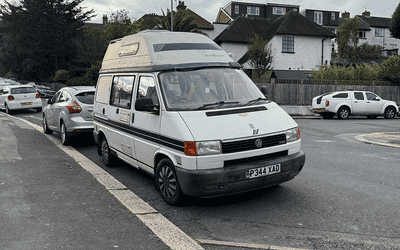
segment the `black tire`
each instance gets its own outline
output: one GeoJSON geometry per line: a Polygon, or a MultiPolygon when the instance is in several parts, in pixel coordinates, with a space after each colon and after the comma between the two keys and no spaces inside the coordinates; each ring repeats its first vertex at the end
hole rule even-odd
{"type": "Polygon", "coordinates": [[[37,113],[42,112],[42,107],[38,108],[36,108],[36,111],[39,112],[37,113]]]}
{"type": "Polygon", "coordinates": [[[384,112],[384,117],[387,119],[393,119],[395,117],[396,113],[396,109],[393,107],[387,107],[384,112]]]}
{"type": "Polygon", "coordinates": [[[8,105],[6,103],[5,106],[5,112],[10,115],[14,114],[13,113],[13,111],[9,109],[8,105]]]}
{"type": "Polygon", "coordinates": [[[183,195],[182,191],[179,184],[173,163],[170,159],[165,158],[159,162],[156,168],[155,178],[156,184],[156,188],[159,192],[162,198],[167,204],[172,205],[177,205],[181,202],[183,195]]]}
{"type": "Polygon", "coordinates": [[[108,167],[112,167],[114,162],[114,156],[113,158],[112,152],[106,139],[104,135],[101,139],[100,144],[102,160],[104,164],[108,167]]]}
{"type": "Polygon", "coordinates": [[[67,132],[66,127],[63,121],[61,121],[60,128],[60,133],[61,143],[65,146],[69,145],[71,141],[71,137],[69,133],[67,132]]]}
{"type": "Polygon", "coordinates": [[[371,119],[375,119],[379,116],[373,115],[368,115],[367,118],[371,119]]]}
{"type": "Polygon", "coordinates": [[[51,134],[54,132],[48,128],[47,121],[45,116],[43,113],[43,124],[42,122],[43,128],[43,132],[46,134],[51,134]]]}
{"type": "Polygon", "coordinates": [[[337,113],[337,117],[340,119],[347,119],[350,115],[350,111],[348,107],[340,107],[337,113]]]}

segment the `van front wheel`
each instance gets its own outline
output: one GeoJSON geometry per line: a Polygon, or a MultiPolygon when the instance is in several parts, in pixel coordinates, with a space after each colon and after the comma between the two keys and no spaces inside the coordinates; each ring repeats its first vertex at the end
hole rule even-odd
{"type": "Polygon", "coordinates": [[[165,202],[171,205],[177,205],[180,201],[183,195],[177,177],[173,163],[168,159],[162,159],[158,164],[156,169],[155,178],[157,189],[165,202]]]}

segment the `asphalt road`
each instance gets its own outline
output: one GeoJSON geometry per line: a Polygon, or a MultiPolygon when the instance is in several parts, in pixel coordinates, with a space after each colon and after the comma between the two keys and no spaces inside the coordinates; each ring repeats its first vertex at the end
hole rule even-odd
{"type": "MultiPolygon", "coordinates": [[[[97,154],[91,135],[74,142],[73,147],[81,153],[103,168],[195,240],[205,243],[209,240],[230,242],[234,244],[244,243],[308,249],[400,249],[400,149],[362,143],[354,139],[355,135],[377,132],[399,132],[400,119],[387,120],[382,118],[374,119],[357,117],[346,120],[296,119],[301,129],[302,149],[306,154],[306,164],[301,173],[293,180],[275,187],[244,194],[210,199],[201,199],[189,198],[183,206],[173,207],[166,204],[155,190],[153,178],[121,162],[115,168],[106,168],[97,154]]],[[[26,111],[13,114],[41,126],[41,113],[26,111]]],[[[206,249],[241,249],[243,248],[211,245],[202,245],[206,249]]],[[[55,137],[60,135],[54,132],[55,137]]]]}

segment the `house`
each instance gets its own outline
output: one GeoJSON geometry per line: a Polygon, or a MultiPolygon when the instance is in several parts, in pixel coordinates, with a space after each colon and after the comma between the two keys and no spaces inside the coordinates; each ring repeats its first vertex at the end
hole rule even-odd
{"type": "Polygon", "coordinates": [[[378,45],[382,46],[384,50],[395,50],[400,48],[400,39],[397,39],[391,36],[389,29],[391,20],[391,18],[378,17],[370,16],[370,12],[366,11],[361,15],[355,15],[360,18],[359,44],[367,43],[371,45],[378,45]],[[363,25],[364,29],[361,28],[363,25]]]}
{"type": "MultiPolygon", "coordinates": [[[[330,31],[336,34],[338,28],[340,24],[344,22],[345,20],[344,18],[340,18],[340,13],[337,11],[316,10],[314,9],[305,9],[300,12],[300,14],[320,25],[330,31]]],[[[347,12],[343,15],[347,17],[347,12]]]]}
{"type": "Polygon", "coordinates": [[[219,10],[215,23],[231,23],[237,18],[242,16],[260,18],[268,18],[272,20],[275,20],[282,16],[291,11],[299,12],[300,5],[275,4],[273,3],[262,4],[258,3],[238,2],[230,2],[224,7],[219,10]]]}
{"type": "Polygon", "coordinates": [[[248,41],[256,33],[263,37],[264,40],[268,40],[272,50],[273,56],[272,67],[276,70],[313,70],[317,69],[324,64],[330,64],[331,56],[331,41],[336,35],[317,24],[295,11],[290,11],[276,20],[241,16],[234,20],[229,27],[213,40],[222,47],[226,52],[234,54],[234,59],[244,66],[247,70],[251,68],[247,61],[248,41]]]}

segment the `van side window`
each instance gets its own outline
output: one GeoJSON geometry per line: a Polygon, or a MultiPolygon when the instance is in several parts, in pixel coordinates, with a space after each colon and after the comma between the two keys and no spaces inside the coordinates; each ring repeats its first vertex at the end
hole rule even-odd
{"type": "Polygon", "coordinates": [[[133,86],[135,78],[135,76],[114,76],[112,84],[110,101],[110,105],[128,109],[132,108],[131,107],[131,102],[133,86]]]}
{"type": "Polygon", "coordinates": [[[360,100],[364,100],[364,97],[362,92],[354,92],[355,99],[360,100]]]}
{"type": "Polygon", "coordinates": [[[151,98],[153,99],[153,103],[154,105],[158,105],[159,103],[158,96],[157,98],[157,93],[155,87],[154,79],[153,77],[145,76],[141,76],[139,82],[139,86],[137,95],[137,99],[142,98],[151,98]]]}

